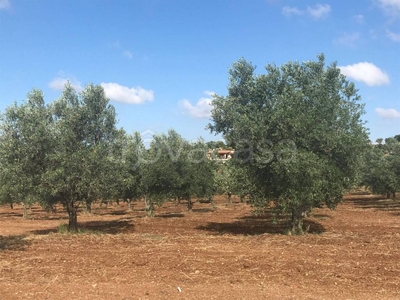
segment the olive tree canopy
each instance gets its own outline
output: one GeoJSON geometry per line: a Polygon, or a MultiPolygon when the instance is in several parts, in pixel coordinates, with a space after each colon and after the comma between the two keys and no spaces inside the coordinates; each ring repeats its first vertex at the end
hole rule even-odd
{"type": "Polygon", "coordinates": [[[266,74],[256,75],[254,65],[241,58],[231,66],[227,96],[213,96],[212,122],[209,127],[212,132],[223,134],[228,144],[235,149],[235,160],[246,167],[253,192],[254,203],[265,205],[273,201],[276,213],[291,214],[291,233],[302,232],[302,219],[314,207],[325,204],[332,209],[341,200],[344,192],[351,187],[355,181],[361,157],[368,144],[368,136],[361,117],[365,110],[354,84],[347,80],[335,63],[325,67],[325,58],[321,53],[316,61],[296,62],[289,62],[279,67],[272,64],[266,65],[266,74]]]}

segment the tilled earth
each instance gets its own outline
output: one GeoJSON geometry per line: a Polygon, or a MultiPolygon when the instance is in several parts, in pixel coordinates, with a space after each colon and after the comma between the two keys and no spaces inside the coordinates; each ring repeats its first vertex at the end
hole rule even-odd
{"type": "Polygon", "coordinates": [[[33,207],[29,220],[22,220],[22,206],[17,206],[12,210],[6,206],[0,206],[0,300],[17,299],[186,299],[338,299],[400,299],[400,200],[394,201],[371,195],[351,195],[335,210],[315,209],[305,223],[310,232],[302,236],[290,236],[282,234],[285,230],[284,224],[274,224],[267,210],[266,215],[254,216],[250,206],[240,203],[227,204],[224,197],[217,198],[214,204],[196,202],[192,212],[187,212],[184,204],[168,203],[156,210],[156,217],[151,219],[144,217],[143,202],[135,203],[131,212],[125,204],[106,206],[94,205],[92,214],[81,212],[77,220],[85,232],[75,235],[58,233],[60,224],[67,224],[67,215],[60,206],[55,213],[47,213],[37,206],[33,207]]]}

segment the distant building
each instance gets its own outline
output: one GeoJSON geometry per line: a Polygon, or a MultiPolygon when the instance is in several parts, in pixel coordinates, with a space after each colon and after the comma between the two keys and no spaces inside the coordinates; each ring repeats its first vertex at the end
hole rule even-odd
{"type": "Polygon", "coordinates": [[[234,150],[230,150],[216,149],[214,150],[209,150],[207,154],[208,158],[212,160],[222,161],[226,161],[232,158],[234,153],[234,150]]]}

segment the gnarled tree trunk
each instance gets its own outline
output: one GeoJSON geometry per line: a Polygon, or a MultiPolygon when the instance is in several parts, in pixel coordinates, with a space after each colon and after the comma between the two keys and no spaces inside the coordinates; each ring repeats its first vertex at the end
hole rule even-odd
{"type": "Polygon", "coordinates": [[[297,208],[292,208],[291,216],[290,229],[290,234],[295,235],[300,235],[304,233],[303,228],[303,222],[304,218],[308,216],[308,214],[311,210],[312,209],[301,207],[295,207],[297,208]]]}
{"type": "Polygon", "coordinates": [[[193,207],[193,203],[190,196],[189,198],[188,196],[187,202],[188,200],[187,204],[188,202],[187,206],[188,204],[188,211],[191,211],[193,207]]]}
{"type": "Polygon", "coordinates": [[[68,202],[67,200],[67,210],[69,218],[68,229],[69,232],[76,232],[78,231],[77,220],[77,210],[74,204],[74,202],[73,200],[69,200],[68,202]]]}
{"type": "Polygon", "coordinates": [[[151,200],[146,196],[144,198],[145,202],[145,206],[146,216],[149,217],[154,217],[154,206],[151,200]]]}
{"type": "Polygon", "coordinates": [[[25,205],[27,204],[23,203],[23,219],[29,219],[31,211],[31,206],[29,205],[25,205]]]}
{"type": "Polygon", "coordinates": [[[232,193],[228,192],[227,195],[227,199],[229,204],[232,204],[232,193]]]}

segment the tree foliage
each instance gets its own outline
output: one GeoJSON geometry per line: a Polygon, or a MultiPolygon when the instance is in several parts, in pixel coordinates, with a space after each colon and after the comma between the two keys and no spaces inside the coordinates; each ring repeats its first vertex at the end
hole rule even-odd
{"type": "Polygon", "coordinates": [[[144,197],[146,204],[146,211],[149,216],[154,215],[154,205],[173,199],[187,199],[189,211],[193,205],[192,199],[198,197],[211,197],[213,190],[213,164],[207,157],[208,148],[203,139],[191,144],[172,129],[167,133],[155,136],[150,148],[146,150],[139,132],[129,135],[122,129],[116,129],[116,116],[114,107],[110,105],[102,87],[91,84],[78,94],[68,82],[59,98],[49,105],[45,105],[42,92],[37,89],[28,94],[28,100],[19,106],[15,103],[1,115],[0,130],[0,202],[12,204],[16,202],[27,204],[38,202],[47,209],[58,203],[63,203],[68,213],[69,219],[68,230],[77,231],[77,213],[80,206],[84,205],[90,211],[92,202],[98,200],[110,200],[122,198],[130,202],[144,197]]]}
{"type": "Polygon", "coordinates": [[[384,195],[388,198],[392,197],[394,200],[396,192],[400,192],[400,142],[395,138],[389,138],[385,140],[385,144],[371,145],[368,152],[366,153],[362,170],[362,180],[361,184],[370,188],[373,193],[384,195]]]}
{"type": "Polygon", "coordinates": [[[0,202],[10,203],[21,202],[25,205],[30,205],[34,202],[42,200],[43,191],[41,183],[48,164],[48,154],[52,148],[52,142],[50,133],[50,129],[52,125],[52,119],[48,108],[45,104],[42,91],[37,90],[32,90],[27,96],[27,101],[23,103],[19,106],[15,103],[11,106],[1,115],[0,132],[0,162],[1,166],[0,175],[0,202]]]}
{"type": "Polygon", "coordinates": [[[228,88],[228,96],[215,96],[213,101],[212,122],[209,126],[212,132],[222,133],[230,146],[235,147],[235,160],[244,166],[250,181],[251,196],[257,205],[266,205],[272,200],[277,213],[291,214],[291,232],[302,232],[302,218],[314,207],[325,204],[332,209],[341,200],[344,192],[354,184],[362,153],[366,147],[368,139],[361,117],[364,111],[354,84],[346,80],[335,63],[325,67],[325,57],[319,54],[317,61],[297,62],[289,62],[280,67],[270,64],[266,65],[266,74],[256,75],[254,66],[242,58],[234,63],[230,71],[230,84],[228,88]]]}
{"type": "Polygon", "coordinates": [[[113,173],[114,177],[116,177],[117,185],[116,191],[118,191],[117,196],[127,201],[129,210],[131,208],[131,202],[136,201],[142,198],[144,194],[142,181],[143,177],[143,165],[141,161],[146,153],[146,150],[139,132],[134,132],[133,135],[127,135],[122,129],[120,132],[118,145],[121,150],[120,159],[117,159],[119,166],[113,173]]]}
{"type": "Polygon", "coordinates": [[[144,166],[143,183],[145,194],[147,216],[153,216],[154,212],[154,204],[160,205],[164,202],[172,199],[183,200],[187,200],[188,210],[192,209],[194,197],[208,197],[212,195],[213,179],[212,166],[212,162],[207,159],[207,145],[201,140],[195,143],[190,143],[184,139],[175,130],[170,130],[167,134],[163,134],[154,136],[154,140],[151,144],[146,156],[141,162],[144,166]]]}
{"type": "Polygon", "coordinates": [[[0,178],[0,195],[3,202],[15,202],[20,201],[26,204],[38,202],[44,206],[50,206],[57,202],[61,202],[66,206],[69,216],[69,229],[73,231],[77,230],[77,202],[84,202],[88,204],[100,197],[110,197],[113,192],[111,176],[118,152],[114,142],[116,136],[115,123],[115,110],[110,106],[101,86],[88,85],[79,96],[68,83],[65,88],[61,97],[51,105],[45,105],[42,92],[38,90],[34,90],[28,94],[27,101],[18,107],[16,103],[7,109],[1,117],[0,160],[1,165],[0,178]]]}
{"type": "Polygon", "coordinates": [[[93,201],[99,198],[112,196],[113,192],[110,188],[109,181],[115,160],[113,156],[113,147],[117,132],[115,127],[116,121],[114,108],[108,104],[103,88],[99,86],[89,85],[79,94],[67,83],[61,97],[51,107],[54,121],[53,138],[55,139],[53,152],[51,153],[49,166],[45,176],[45,183],[50,190],[52,196],[60,200],[65,206],[69,215],[69,231],[77,231],[77,206],[81,201],[88,205],[93,201]]]}

